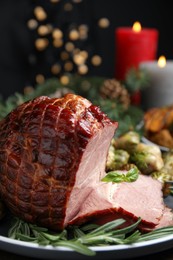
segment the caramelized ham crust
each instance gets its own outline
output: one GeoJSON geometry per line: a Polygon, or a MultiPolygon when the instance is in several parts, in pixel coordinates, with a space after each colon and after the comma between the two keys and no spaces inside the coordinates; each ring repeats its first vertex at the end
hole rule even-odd
{"type": "Polygon", "coordinates": [[[71,94],[67,94],[64,98],[59,99],[42,96],[21,105],[8,115],[0,124],[0,192],[9,209],[16,215],[27,221],[48,227],[57,230],[62,229],[67,226],[69,221],[78,213],[80,206],[100,180],[105,173],[105,166],[108,149],[112,138],[117,127],[117,123],[112,121],[97,107],[93,105],[87,100],[79,96],[71,94]]]}

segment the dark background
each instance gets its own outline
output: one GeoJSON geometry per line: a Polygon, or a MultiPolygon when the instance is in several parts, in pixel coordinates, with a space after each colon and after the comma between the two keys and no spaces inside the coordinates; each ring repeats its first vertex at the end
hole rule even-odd
{"type": "Polygon", "coordinates": [[[84,0],[77,4],[75,8],[71,14],[62,13],[60,6],[65,3],[74,1],[60,0],[52,12],[53,4],[48,0],[36,1],[26,0],[1,0],[0,3],[0,88],[0,94],[5,98],[17,91],[21,93],[26,85],[35,85],[35,74],[42,72],[47,79],[52,76],[49,71],[48,67],[54,58],[54,49],[49,49],[49,53],[44,52],[40,53],[35,50],[34,43],[35,36],[33,32],[27,28],[27,21],[33,17],[33,8],[37,5],[43,6],[50,14],[48,22],[60,24],[58,22],[66,23],[74,22],[81,23],[88,23],[90,30],[90,36],[86,44],[96,51],[102,57],[103,61],[102,65],[98,67],[90,67],[88,75],[94,75],[110,77],[114,77],[114,64],[115,58],[114,52],[115,50],[114,35],[115,28],[121,26],[131,26],[136,20],[140,21],[143,27],[153,27],[159,29],[159,43],[157,56],[165,55],[167,59],[173,59],[173,16],[171,4],[171,0],[154,0],[150,1],[124,0],[84,0]],[[100,29],[97,25],[97,21],[102,17],[107,17],[110,22],[110,26],[105,29],[100,29]],[[32,60],[34,54],[36,61],[32,60]]]}

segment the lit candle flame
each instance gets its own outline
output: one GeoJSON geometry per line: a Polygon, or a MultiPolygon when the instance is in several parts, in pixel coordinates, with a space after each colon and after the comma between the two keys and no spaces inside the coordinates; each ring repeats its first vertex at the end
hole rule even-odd
{"type": "Polygon", "coordinates": [[[158,60],[158,66],[162,68],[166,66],[166,60],[165,56],[160,56],[158,60]]]}
{"type": "Polygon", "coordinates": [[[140,32],[142,28],[140,23],[138,21],[134,23],[132,29],[134,32],[140,32]]]}

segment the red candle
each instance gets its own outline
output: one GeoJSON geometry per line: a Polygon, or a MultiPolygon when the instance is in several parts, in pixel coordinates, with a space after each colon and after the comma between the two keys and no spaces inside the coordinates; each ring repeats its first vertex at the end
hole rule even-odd
{"type": "Polygon", "coordinates": [[[133,67],[137,68],[139,64],[143,61],[147,61],[154,60],[156,59],[158,43],[158,30],[153,28],[141,28],[141,26],[139,22],[135,22],[132,28],[126,27],[120,27],[115,30],[115,42],[116,46],[115,57],[115,78],[119,80],[124,80],[127,73],[129,69],[133,67]]]}

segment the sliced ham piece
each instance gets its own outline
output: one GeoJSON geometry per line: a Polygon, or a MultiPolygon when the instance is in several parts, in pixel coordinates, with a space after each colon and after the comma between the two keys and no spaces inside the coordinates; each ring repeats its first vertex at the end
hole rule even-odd
{"type": "Polygon", "coordinates": [[[81,206],[80,210],[78,214],[70,223],[71,224],[79,225],[87,221],[91,220],[99,224],[103,224],[113,219],[122,218],[126,219],[126,225],[134,222],[140,217],[142,220],[138,228],[142,230],[150,230],[155,228],[156,226],[159,227],[165,226],[173,224],[173,214],[168,208],[166,209],[164,204],[162,190],[162,186],[159,181],[155,180],[151,177],[140,174],[137,181],[130,183],[124,182],[119,184],[105,183],[100,183],[90,194],[85,202],[81,206]]]}
{"type": "Polygon", "coordinates": [[[173,226],[173,216],[172,209],[169,208],[165,205],[162,216],[161,217],[158,224],[153,228],[152,228],[145,226],[142,227],[142,231],[147,232],[149,232],[155,229],[156,229],[169,226],[173,226]]]}

